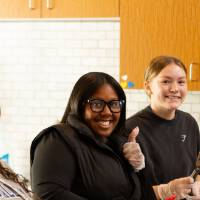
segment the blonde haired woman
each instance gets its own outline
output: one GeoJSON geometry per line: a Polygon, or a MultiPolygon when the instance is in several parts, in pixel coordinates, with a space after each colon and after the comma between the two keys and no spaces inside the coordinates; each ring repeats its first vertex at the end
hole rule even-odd
{"type": "MultiPolygon", "coordinates": [[[[128,129],[132,130],[134,127],[138,126],[140,131],[137,137],[137,141],[140,145],[145,158],[145,169],[139,173],[145,173],[145,174],[152,185],[154,185],[154,190],[158,199],[176,198],[176,200],[185,199],[183,198],[200,200],[200,182],[198,181],[199,177],[194,180],[190,176],[195,167],[197,156],[200,150],[200,141],[198,124],[194,118],[188,113],[179,110],[179,108],[183,102],[187,94],[187,71],[185,65],[177,58],[170,56],[160,56],[152,59],[145,73],[145,90],[150,100],[150,105],[137,113],[128,119],[126,124],[128,129]]],[[[126,144],[125,155],[129,162],[134,159],[134,151],[130,152],[126,144]]]]}

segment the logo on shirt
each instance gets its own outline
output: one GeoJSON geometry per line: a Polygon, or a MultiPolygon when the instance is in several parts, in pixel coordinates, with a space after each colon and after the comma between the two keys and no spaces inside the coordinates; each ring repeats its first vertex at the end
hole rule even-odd
{"type": "Polygon", "coordinates": [[[181,134],[180,138],[181,136],[181,141],[184,142],[185,142],[187,135],[185,134],[181,134]]]}

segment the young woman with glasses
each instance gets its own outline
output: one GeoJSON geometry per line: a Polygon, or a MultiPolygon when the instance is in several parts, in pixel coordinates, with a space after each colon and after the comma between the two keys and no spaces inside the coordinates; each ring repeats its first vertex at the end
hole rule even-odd
{"type": "MultiPolygon", "coordinates": [[[[120,131],[124,129],[126,112],[126,98],[123,90],[117,81],[109,75],[101,72],[92,72],[84,75],[78,80],[73,89],[65,112],[60,124],[54,125],[42,131],[34,140],[31,147],[31,167],[32,187],[33,191],[37,193],[42,200],[132,200],[149,199],[153,200],[155,197],[151,187],[145,188],[145,192],[143,192],[138,178],[133,169],[123,157],[117,153],[121,151],[115,147],[119,146],[115,142],[114,137],[120,137],[120,131]]],[[[139,147],[138,152],[142,155],[139,147]]]]}

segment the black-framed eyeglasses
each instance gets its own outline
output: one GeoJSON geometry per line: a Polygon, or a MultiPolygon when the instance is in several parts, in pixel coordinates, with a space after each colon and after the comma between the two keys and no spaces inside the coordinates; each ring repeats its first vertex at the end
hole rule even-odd
{"type": "Polygon", "coordinates": [[[86,102],[90,104],[90,107],[93,112],[99,113],[103,111],[106,105],[108,106],[111,112],[115,113],[119,113],[123,107],[123,106],[125,102],[125,100],[112,100],[108,102],[105,101],[101,99],[88,99],[86,102]]]}

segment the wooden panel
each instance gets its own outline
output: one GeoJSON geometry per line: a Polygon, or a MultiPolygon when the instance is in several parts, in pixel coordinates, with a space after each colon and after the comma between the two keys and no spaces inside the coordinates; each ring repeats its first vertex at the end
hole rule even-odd
{"type": "Polygon", "coordinates": [[[81,17],[85,18],[90,17],[119,17],[119,0],[42,0],[43,1],[43,5],[42,16],[45,17],[61,18],[70,17],[81,17]],[[47,2],[49,1],[50,3],[51,9],[48,9],[47,2]]]}
{"type": "MultiPolygon", "coordinates": [[[[120,8],[121,22],[121,48],[120,75],[128,74],[128,80],[129,80],[135,83],[135,88],[143,88],[143,78],[144,70],[152,58],[159,55],[171,55],[179,57],[186,65],[189,68],[190,63],[200,63],[200,5],[199,0],[155,0],[157,1],[151,0],[121,0],[120,8]]],[[[200,81],[189,81],[189,90],[200,90],[200,81]]]]}
{"type": "Polygon", "coordinates": [[[0,18],[35,18],[40,17],[40,0],[32,0],[32,7],[33,5],[34,9],[30,9],[29,6],[29,2],[31,2],[30,0],[0,0],[0,18]]]}

